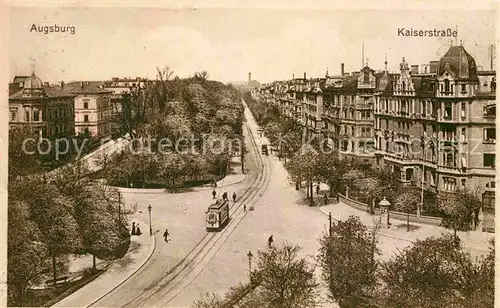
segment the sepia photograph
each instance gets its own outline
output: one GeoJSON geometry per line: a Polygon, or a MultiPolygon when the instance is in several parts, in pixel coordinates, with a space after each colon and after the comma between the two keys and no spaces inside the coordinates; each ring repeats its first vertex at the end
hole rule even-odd
{"type": "Polygon", "coordinates": [[[1,139],[2,250],[2,306],[18,307],[351,308],[494,308],[495,302],[496,100],[498,2],[359,2],[129,1],[8,1],[2,5],[2,86],[1,139]]]}

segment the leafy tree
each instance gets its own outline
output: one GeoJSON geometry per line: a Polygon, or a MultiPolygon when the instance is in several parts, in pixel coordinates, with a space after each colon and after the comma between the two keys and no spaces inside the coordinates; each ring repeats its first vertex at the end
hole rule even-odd
{"type": "Polygon", "coordinates": [[[387,168],[382,168],[384,169],[379,169],[371,170],[372,175],[377,178],[381,186],[381,190],[380,192],[382,196],[390,200],[395,200],[396,196],[399,195],[399,191],[401,190],[401,183],[395,174],[387,168]]]}
{"type": "Polygon", "coordinates": [[[489,253],[477,263],[473,264],[472,271],[466,272],[466,279],[462,282],[462,286],[465,304],[462,306],[467,307],[476,307],[481,308],[494,307],[495,287],[495,242],[493,238],[490,243],[489,253]]]}
{"type": "Polygon", "coordinates": [[[263,301],[267,303],[269,307],[283,308],[292,307],[315,307],[317,292],[316,290],[317,284],[314,277],[314,268],[303,258],[299,259],[298,255],[300,247],[286,243],[282,245],[258,252],[257,271],[259,278],[261,282],[259,287],[263,289],[261,294],[263,301]]]}
{"type": "Polygon", "coordinates": [[[448,228],[453,228],[455,236],[457,239],[457,230],[461,230],[468,231],[475,218],[477,213],[482,205],[481,200],[476,195],[469,191],[464,189],[462,189],[453,193],[449,193],[441,202],[441,207],[444,214],[443,221],[443,225],[448,228]]]}
{"type": "Polygon", "coordinates": [[[360,188],[364,192],[365,198],[364,196],[364,200],[369,206],[369,210],[370,214],[374,215],[375,201],[380,197],[382,188],[379,180],[375,177],[367,175],[366,176],[359,178],[356,186],[360,188]]]}
{"type": "Polygon", "coordinates": [[[416,188],[410,187],[402,190],[396,198],[394,202],[394,206],[397,211],[403,212],[407,214],[407,231],[411,230],[410,229],[409,219],[410,215],[416,211],[420,203],[421,199],[420,193],[416,188]]]}
{"type": "Polygon", "coordinates": [[[424,308],[431,307],[464,307],[464,287],[469,281],[469,275],[473,270],[474,266],[469,255],[456,246],[453,236],[445,235],[437,238],[431,237],[424,240],[419,240],[399,253],[389,261],[383,265],[381,275],[383,285],[380,293],[385,307],[420,307],[424,308]]]}
{"type": "Polygon", "coordinates": [[[359,180],[361,179],[365,176],[364,172],[358,169],[351,169],[345,173],[342,177],[342,181],[344,185],[345,186],[349,187],[350,190],[355,189],[361,190],[364,188],[360,185],[359,180]]]}
{"type": "Polygon", "coordinates": [[[222,307],[223,303],[223,299],[221,297],[214,293],[206,293],[202,295],[200,299],[196,300],[193,304],[194,308],[218,308],[222,307]]]}
{"type": "Polygon", "coordinates": [[[186,170],[186,165],[181,155],[172,153],[173,154],[166,154],[161,156],[161,168],[159,172],[159,176],[164,179],[166,183],[170,183],[172,191],[175,187],[175,184],[178,179],[185,174],[186,170]]]}
{"type": "Polygon", "coordinates": [[[56,258],[60,255],[67,254],[78,250],[81,246],[81,240],[78,230],[78,225],[73,217],[74,204],[73,200],[62,194],[54,185],[50,184],[39,183],[37,186],[31,188],[30,196],[28,201],[30,205],[30,217],[36,223],[42,234],[42,240],[46,246],[49,254],[52,258],[54,285],[57,277],[56,266],[56,258]]]}
{"type": "Polygon", "coordinates": [[[9,132],[9,139],[8,170],[9,182],[13,181],[19,177],[35,173],[39,173],[43,172],[43,168],[41,164],[41,158],[38,152],[36,144],[38,141],[39,136],[32,133],[28,127],[17,127],[11,129],[9,132]],[[33,139],[28,142],[29,138],[33,139]],[[22,148],[24,143],[24,149],[22,148]],[[32,153],[34,154],[27,154],[32,153]]]}
{"type": "Polygon", "coordinates": [[[41,235],[39,230],[35,223],[29,217],[29,205],[23,201],[17,200],[13,200],[9,198],[8,213],[8,237],[7,241],[8,245],[7,250],[8,255],[7,262],[7,275],[9,306],[18,306],[26,294],[30,286],[40,282],[45,265],[45,261],[47,257],[47,247],[41,240],[41,235]]]}
{"type": "Polygon", "coordinates": [[[317,174],[317,176],[320,181],[328,184],[330,188],[330,196],[339,192],[342,178],[342,174],[340,172],[341,169],[339,165],[340,164],[335,153],[319,153],[315,169],[317,174]]]}
{"type": "Polygon", "coordinates": [[[379,250],[376,246],[377,242],[374,233],[369,231],[361,222],[358,217],[351,216],[345,221],[340,221],[331,225],[331,234],[324,233],[319,240],[321,245],[318,257],[318,263],[322,270],[322,278],[328,287],[330,299],[335,300],[340,307],[363,307],[370,304],[375,293],[376,281],[376,275],[378,264],[375,260],[375,256],[379,254],[379,250]]]}
{"type": "MultiPolygon", "coordinates": [[[[113,251],[120,245],[120,227],[117,220],[117,215],[114,206],[102,184],[98,183],[94,183],[87,187],[84,193],[79,197],[75,215],[80,228],[80,232],[83,240],[82,252],[92,254],[93,258],[93,270],[96,270],[96,257],[103,259],[109,259],[113,258],[113,251]]],[[[121,224],[125,225],[127,220],[121,219],[121,224]]]]}
{"type": "Polygon", "coordinates": [[[306,147],[303,152],[304,153],[296,154],[285,166],[285,167],[294,181],[297,183],[304,181],[306,181],[308,188],[308,197],[312,205],[313,201],[313,188],[312,190],[313,181],[317,178],[315,168],[318,155],[316,151],[308,147],[306,147]]]}

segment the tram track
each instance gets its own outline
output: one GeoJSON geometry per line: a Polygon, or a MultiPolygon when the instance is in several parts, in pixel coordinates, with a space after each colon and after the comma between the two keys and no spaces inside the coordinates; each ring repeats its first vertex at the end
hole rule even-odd
{"type": "MultiPolygon", "coordinates": [[[[185,257],[178,262],[173,268],[165,272],[161,277],[152,282],[139,294],[121,306],[126,307],[153,306],[158,306],[158,302],[168,303],[187,287],[199,274],[203,269],[203,265],[210,261],[220,249],[230,235],[236,228],[242,220],[246,214],[243,210],[243,203],[250,207],[261,196],[267,187],[269,180],[269,173],[266,167],[255,138],[248,124],[245,123],[254,158],[257,166],[258,174],[245,191],[239,201],[230,208],[230,214],[231,219],[222,231],[215,233],[207,233],[202,238],[188,253],[185,257]]],[[[100,299],[93,303],[98,307],[100,299]]],[[[139,272],[134,275],[141,275],[139,272]]]]}
{"type": "MultiPolygon", "coordinates": [[[[204,265],[211,260],[222,247],[229,237],[238,226],[243,219],[246,213],[243,210],[240,202],[239,206],[235,208],[231,225],[226,226],[225,231],[218,236],[214,241],[213,245],[206,251],[200,257],[197,261],[194,268],[184,274],[187,274],[173,286],[172,284],[166,293],[162,297],[161,306],[166,306],[174,299],[198,277],[204,269],[204,265]]],[[[269,173],[266,169],[261,155],[258,155],[262,164],[261,180],[257,188],[254,187],[255,193],[251,196],[247,202],[247,205],[255,203],[260,197],[267,187],[269,177],[269,173]]],[[[250,129],[247,126],[247,128],[251,134],[250,129]]],[[[254,149],[258,150],[257,145],[254,149]]]]}
{"type": "Polygon", "coordinates": [[[220,249],[229,236],[236,228],[244,217],[243,207],[242,204],[250,205],[260,197],[259,193],[265,185],[268,178],[263,159],[254,136],[247,123],[245,124],[255,157],[260,172],[250,187],[246,191],[238,203],[230,208],[230,215],[231,219],[227,226],[219,232],[207,234],[202,241],[192,250],[192,254],[185,257],[180,263],[183,263],[177,272],[170,272],[166,277],[156,284],[154,288],[143,293],[133,300],[122,307],[158,306],[158,302],[163,303],[159,306],[165,306],[179,294],[201,273],[203,265],[210,260],[220,249]]]}

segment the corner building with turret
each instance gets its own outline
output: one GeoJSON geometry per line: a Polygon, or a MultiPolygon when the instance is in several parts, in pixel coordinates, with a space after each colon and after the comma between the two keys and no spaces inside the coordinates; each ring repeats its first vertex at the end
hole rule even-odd
{"type": "Polygon", "coordinates": [[[340,75],[321,78],[294,78],[288,81],[277,81],[252,91],[255,98],[276,104],[285,116],[294,119],[303,126],[306,137],[325,138],[327,146],[338,150],[339,156],[345,158],[354,157],[377,168],[389,168],[403,184],[412,184],[437,194],[438,198],[442,198],[460,188],[466,188],[476,193],[483,203],[483,215],[482,228],[486,231],[494,231],[495,178],[496,106],[495,98],[496,86],[495,71],[479,70],[474,59],[462,46],[451,46],[441,59],[421,65],[410,65],[403,57],[397,73],[389,73],[386,60],[384,70],[376,71],[366,65],[357,72],[345,73],[342,64],[340,75]]]}

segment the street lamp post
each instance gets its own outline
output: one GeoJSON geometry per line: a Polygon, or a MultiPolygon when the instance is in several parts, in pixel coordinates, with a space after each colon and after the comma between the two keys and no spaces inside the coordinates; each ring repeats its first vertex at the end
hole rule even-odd
{"type": "Polygon", "coordinates": [[[149,227],[150,235],[154,234],[152,232],[151,214],[151,212],[152,208],[151,205],[148,205],[149,219],[149,227]]]}
{"type": "Polygon", "coordinates": [[[120,232],[121,228],[121,194],[122,193],[118,192],[118,229],[120,232]]]}
{"type": "Polygon", "coordinates": [[[251,263],[253,256],[253,255],[250,250],[247,255],[249,264],[249,277],[251,280],[251,272],[252,268],[251,267],[251,263]]]}

